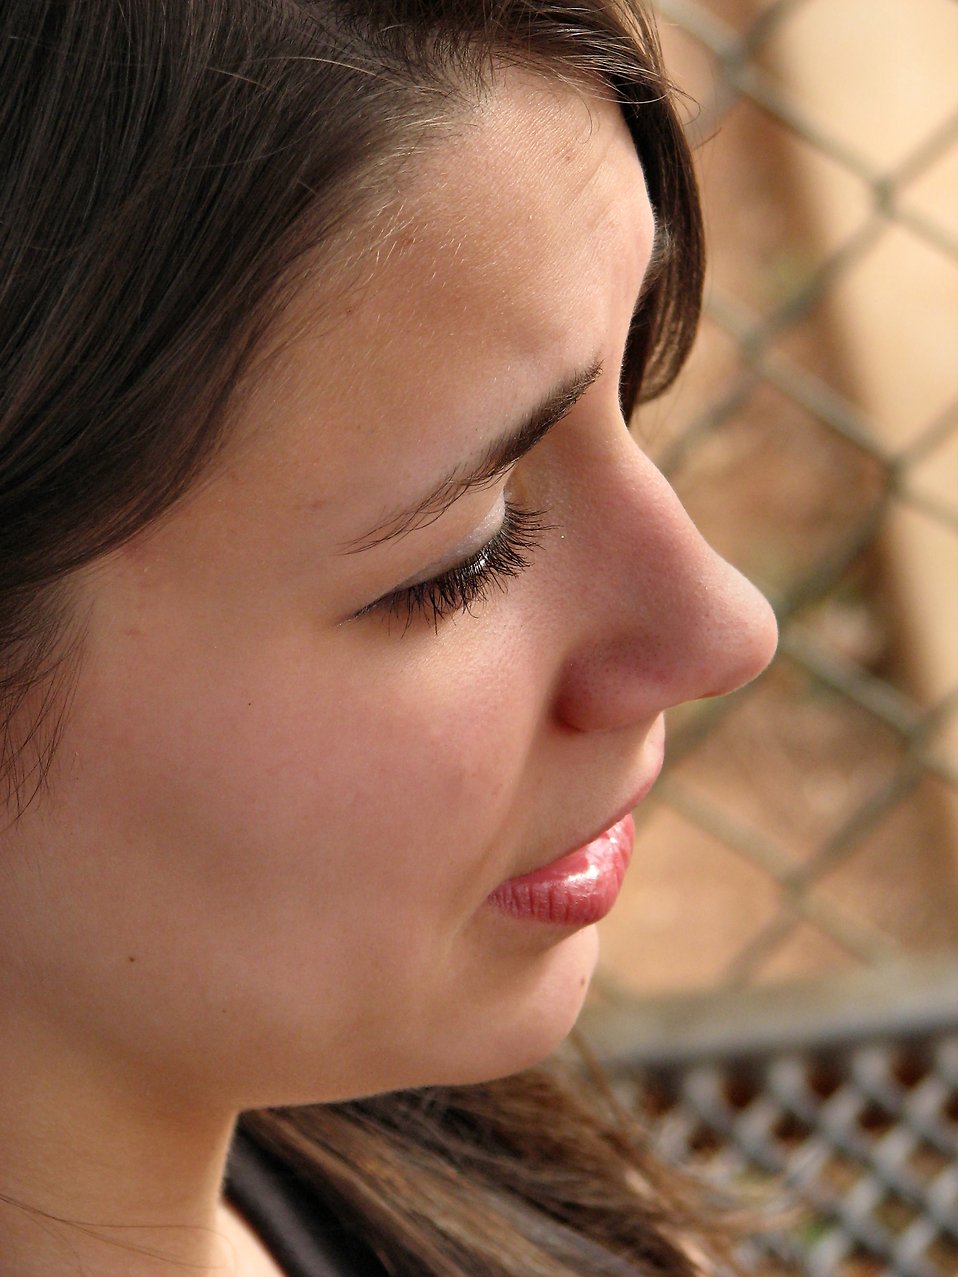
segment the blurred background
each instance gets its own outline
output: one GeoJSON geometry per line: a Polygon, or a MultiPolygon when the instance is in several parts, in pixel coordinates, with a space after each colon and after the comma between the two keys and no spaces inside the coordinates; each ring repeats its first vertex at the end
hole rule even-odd
{"type": "Polygon", "coordinates": [[[783,1200],[808,1207],[768,1236],[757,1235],[748,1260],[754,1272],[823,1277],[955,1277],[958,1272],[958,0],[656,0],[668,65],[682,90],[704,194],[711,255],[705,321],[687,372],[666,399],[640,412],[634,431],[670,477],[705,535],[774,600],[783,637],[772,668],[742,694],[672,715],[668,769],[637,815],[637,857],[620,904],[603,926],[603,962],[585,1027],[627,1100],[647,1113],[662,1149],[731,1185],[781,1185],[783,1200]]]}

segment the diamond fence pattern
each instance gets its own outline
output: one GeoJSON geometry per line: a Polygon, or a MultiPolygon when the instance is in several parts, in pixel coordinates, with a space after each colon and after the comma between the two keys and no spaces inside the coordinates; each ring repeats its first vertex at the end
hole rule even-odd
{"type": "Polygon", "coordinates": [[[835,1277],[839,1273],[893,1272],[904,1277],[953,1277],[958,1268],[958,1033],[925,1041],[865,1044],[831,1057],[806,1050],[733,1065],[706,1064],[632,1079],[633,1101],[653,1122],[658,1146],[671,1160],[697,1163],[722,1181],[748,1182],[758,1171],[780,1178],[785,1193],[807,1205],[807,1212],[767,1236],[753,1239],[745,1257],[751,1271],[835,1277]]]}
{"type": "Polygon", "coordinates": [[[687,127],[698,152],[713,254],[702,337],[681,383],[634,425],[710,539],[766,590],[781,620],[780,654],[768,673],[738,696],[673,714],[668,770],[637,814],[641,859],[607,928],[596,1002],[588,1026],[626,1097],[646,1114],[665,1153],[738,1185],[774,1185],[786,1208],[781,1225],[755,1242],[748,1261],[756,1273],[827,1277],[957,1277],[958,1261],[958,1],[946,0],[655,0],[672,73],[691,92],[687,127]]]}
{"type": "Polygon", "coordinates": [[[611,1075],[620,1100],[643,1119],[657,1148],[670,1162],[693,1167],[752,1206],[760,1222],[743,1255],[747,1272],[767,1277],[955,1277],[958,1267],[958,960],[947,955],[838,975],[827,988],[814,981],[742,990],[681,995],[642,1004],[614,998],[590,1009],[585,1028],[611,1075]]]}

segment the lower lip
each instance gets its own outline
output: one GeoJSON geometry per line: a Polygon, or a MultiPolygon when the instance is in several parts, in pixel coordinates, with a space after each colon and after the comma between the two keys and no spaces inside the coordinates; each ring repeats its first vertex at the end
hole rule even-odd
{"type": "Polygon", "coordinates": [[[504,882],[488,898],[489,903],[508,916],[562,926],[586,926],[599,921],[610,911],[618,895],[631,857],[634,839],[634,823],[631,815],[627,815],[588,844],[533,872],[504,882]]]}

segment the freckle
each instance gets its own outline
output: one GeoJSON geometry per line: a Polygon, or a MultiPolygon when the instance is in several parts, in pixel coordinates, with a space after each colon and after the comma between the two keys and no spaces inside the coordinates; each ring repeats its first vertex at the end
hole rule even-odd
{"type": "Polygon", "coordinates": [[[136,959],[134,955],[129,955],[128,957],[128,961],[129,963],[133,963],[137,960],[136,959]]]}

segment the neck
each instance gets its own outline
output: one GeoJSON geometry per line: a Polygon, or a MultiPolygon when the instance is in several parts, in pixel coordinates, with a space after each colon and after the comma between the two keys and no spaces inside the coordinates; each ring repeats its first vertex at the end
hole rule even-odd
{"type": "Polygon", "coordinates": [[[0,1174],[0,1251],[4,1256],[3,1273],[42,1273],[47,1277],[76,1277],[77,1272],[97,1273],[97,1277],[169,1277],[173,1274],[236,1274],[245,1270],[238,1257],[236,1221],[223,1216],[221,1185],[235,1114],[228,1110],[214,1111],[147,1087],[142,1078],[128,1077],[64,1050],[63,1043],[44,1042],[40,1033],[25,1034],[19,1030],[7,1036],[0,1083],[0,1145],[4,1149],[0,1174]]]}

